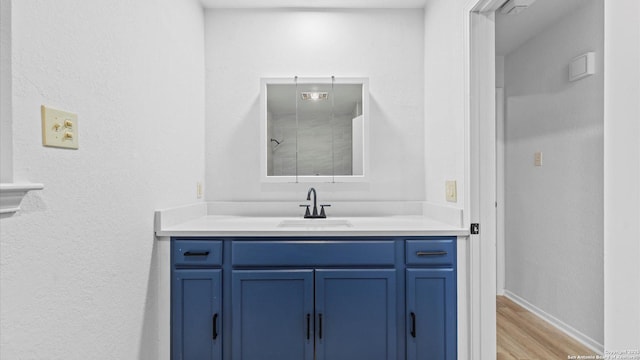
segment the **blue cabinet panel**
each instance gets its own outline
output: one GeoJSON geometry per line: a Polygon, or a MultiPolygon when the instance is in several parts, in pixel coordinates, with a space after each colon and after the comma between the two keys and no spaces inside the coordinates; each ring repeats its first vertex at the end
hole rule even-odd
{"type": "Polygon", "coordinates": [[[316,239],[309,241],[234,241],[232,245],[232,262],[234,266],[342,266],[393,266],[395,262],[393,241],[333,241],[316,239]]]}
{"type": "Polygon", "coordinates": [[[407,360],[455,360],[457,355],[457,340],[456,314],[457,304],[455,271],[449,267],[441,269],[406,269],[406,318],[407,360]]]}
{"type": "Polygon", "coordinates": [[[235,270],[232,274],[233,321],[232,350],[234,360],[313,360],[314,353],[313,312],[313,270],[235,270]]]}
{"type": "Polygon", "coordinates": [[[177,270],[173,272],[172,283],[172,360],[204,360],[221,359],[222,351],[222,335],[220,331],[222,318],[221,299],[221,270],[190,269],[192,270],[177,270]]]}
{"type": "Polygon", "coordinates": [[[396,273],[394,269],[382,270],[370,270],[354,269],[352,270],[316,270],[316,351],[318,360],[352,360],[356,359],[379,360],[396,360],[396,273]]]}
{"type": "Polygon", "coordinates": [[[406,263],[410,265],[428,266],[449,267],[455,266],[456,254],[455,238],[447,238],[443,239],[421,240],[406,240],[406,263]]]}
{"type": "Polygon", "coordinates": [[[222,241],[183,240],[175,240],[173,244],[173,262],[175,266],[188,266],[197,267],[213,266],[222,264],[222,241]]]}

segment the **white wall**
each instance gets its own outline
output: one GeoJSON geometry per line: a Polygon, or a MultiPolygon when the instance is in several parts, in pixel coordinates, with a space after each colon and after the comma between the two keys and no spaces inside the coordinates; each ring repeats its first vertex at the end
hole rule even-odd
{"type": "Polygon", "coordinates": [[[196,202],[196,182],[204,178],[204,28],[202,11],[197,1],[151,0],[53,1],[22,0],[12,2],[14,178],[44,183],[45,190],[30,193],[23,202],[23,210],[12,217],[2,219],[0,226],[0,359],[157,359],[157,321],[154,317],[156,274],[150,270],[157,261],[152,255],[155,244],[153,225],[153,210],[196,202]],[[46,148],[41,145],[40,104],[76,112],[78,116],[79,150],[46,148]]]}
{"type": "Polygon", "coordinates": [[[12,145],[11,96],[11,0],[0,0],[0,182],[5,183],[13,182],[12,145]]]}
{"type": "Polygon", "coordinates": [[[425,144],[426,200],[435,204],[463,208],[465,203],[465,170],[464,71],[463,41],[464,37],[463,8],[467,0],[431,0],[426,2],[424,35],[425,39],[424,55],[425,61],[424,93],[425,123],[424,139],[425,144]],[[457,203],[447,203],[445,196],[445,184],[447,180],[457,180],[457,203]]]}
{"type": "Polygon", "coordinates": [[[371,180],[370,184],[325,184],[318,186],[321,199],[360,200],[424,200],[423,48],[423,14],[421,10],[292,10],[274,9],[270,10],[207,10],[206,15],[207,118],[206,135],[206,158],[207,200],[303,200],[309,184],[260,184],[259,179],[259,95],[260,77],[324,77],[334,75],[338,77],[369,77],[370,98],[371,180]]]}
{"type": "Polygon", "coordinates": [[[599,344],[604,343],[603,324],[604,281],[603,276],[603,78],[603,2],[598,0],[587,1],[578,9],[507,55],[505,61],[505,89],[507,97],[505,160],[506,158],[506,290],[524,299],[538,308],[574,328],[599,344]],[[572,58],[588,51],[596,51],[596,74],[575,82],[568,82],[568,65],[572,58]],[[537,150],[543,152],[543,166],[534,167],[534,154],[537,150]]]}
{"type": "Polygon", "coordinates": [[[636,0],[605,0],[605,98],[604,151],[605,155],[604,202],[605,303],[605,322],[604,326],[605,349],[612,353],[628,350],[640,350],[640,344],[640,232],[640,101],[640,8],[640,3],[636,0]]]}

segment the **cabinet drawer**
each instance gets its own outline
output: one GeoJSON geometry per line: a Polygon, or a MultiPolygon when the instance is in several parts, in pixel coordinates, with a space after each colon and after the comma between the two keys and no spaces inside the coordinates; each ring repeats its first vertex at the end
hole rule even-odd
{"type": "Polygon", "coordinates": [[[325,241],[311,240],[309,241],[234,241],[232,245],[232,265],[237,266],[348,266],[394,266],[395,245],[393,241],[325,241]]]}
{"type": "Polygon", "coordinates": [[[217,266],[222,264],[222,241],[188,240],[175,240],[173,244],[173,250],[172,252],[174,265],[179,266],[217,266]]]}
{"type": "Polygon", "coordinates": [[[406,240],[406,264],[411,265],[438,266],[454,266],[456,257],[455,238],[451,238],[447,239],[419,240],[406,240]]]}

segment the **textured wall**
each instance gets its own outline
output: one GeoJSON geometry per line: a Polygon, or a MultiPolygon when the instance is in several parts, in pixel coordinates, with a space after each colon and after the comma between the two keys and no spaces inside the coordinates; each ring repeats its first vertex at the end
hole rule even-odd
{"type": "Polygon", "coordinates": [[[605,248],[605,349],[615,354],[625,350],[640,349],[640,260],[640,186],[640,101],[640,28],[640,3],[636,0],[605,0],[605,108],[604,151],[605,155],[604,202],[605,219],[604,226],[605,248]]]}
{"type": "Polygon", "coordinates": [[[13,181],[12,148],[12,144],[11,101],[11,6],[11,0],[0,0],[0,104],[0,182],[5,183],[13,181]]]}
{"type": "Polygon", "coordinates": [[[549,314],[568,324],[600,344],[604,342],[603,327],[603,300],[604,294],[603,263],[603,119],[604,115],[603,62],[603,2],[599,0],[587,1],[577,10],[533,38],[505,57],[505,85],[507,100],[506,131],[506,289],[518,295],[549,314]],[[588,51],[596,51],[596,74],[575,82],[568,82],[568,65],[571,59],[588,51]],[[535,151],[543,152],[543,166],[536,167],[533,160],[535,151]]]}
{"type": "Polygon", "coordinates": [[[57,1],[13,0],[13,105],[14,173],[16,180],[44,182],[45,190],[30,193],[23,203],[24,210],[12,217],[0,220],[0,359],[157,359],[157,321],[154,317],[156,273],[150,270],[157,261],[154,257],[153,210],[196,202],[196,182],[204,178],[204,34],[202,9],[196,1],[153,0],[61,0],[57,1]],[[76,112],[79,117],[79,150],[46,148],[41,145],[40,104],[76,112]]]}
{"type": "Polygon", "coordinates": [[[324,77],[332,75],[339,77],[368,77],[370,90],[371,182],[362,186],[351,184],[328,184],[319,186],[323,199],[360,200],[424,200],[424,176],[423,59],[424,39],[422,10],[292,10],[274,9],[269,10],[210,10],[206,11],[207,117],[207,194],[207,200],[295,200],[303,198],[309,184],[261,184],[259,180],[259,96],[261,77],[324,77]]]}
{"type": "MultiPolygon", "coordinates": [[[[425,180],[424,185],[428,202],[446,206],[464,207],[467,200],[465,196],[465,169],[465,131],[464,76],[465,70],[463,41],[465,37],[463,10],[468,0],[428,0],[424,9],[425,18],[424,35],[425,39],[424,54],[425,61],[424,90],[425,127],[423,136],[425,145],[425,180]],[[445,180],[457,180],[457,200],[455,204],[446,202],[445,193],[445,180]]],[[[465,214],[465,219],[470,215],[465,214]]]]}

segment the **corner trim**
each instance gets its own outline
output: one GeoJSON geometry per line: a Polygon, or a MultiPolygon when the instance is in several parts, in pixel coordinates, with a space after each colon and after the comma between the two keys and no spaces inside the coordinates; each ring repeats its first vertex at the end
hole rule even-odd
{"type": "Polygon", "coordinates": [[[23,199],[29,191],[36,190],[43,190],[45,185],[37,183],[26,183],[21,184],[13,183],[2,183],[0,186],[0,214],[2,217],[9,216],[20,210],[20,206],[23,199]]]}

